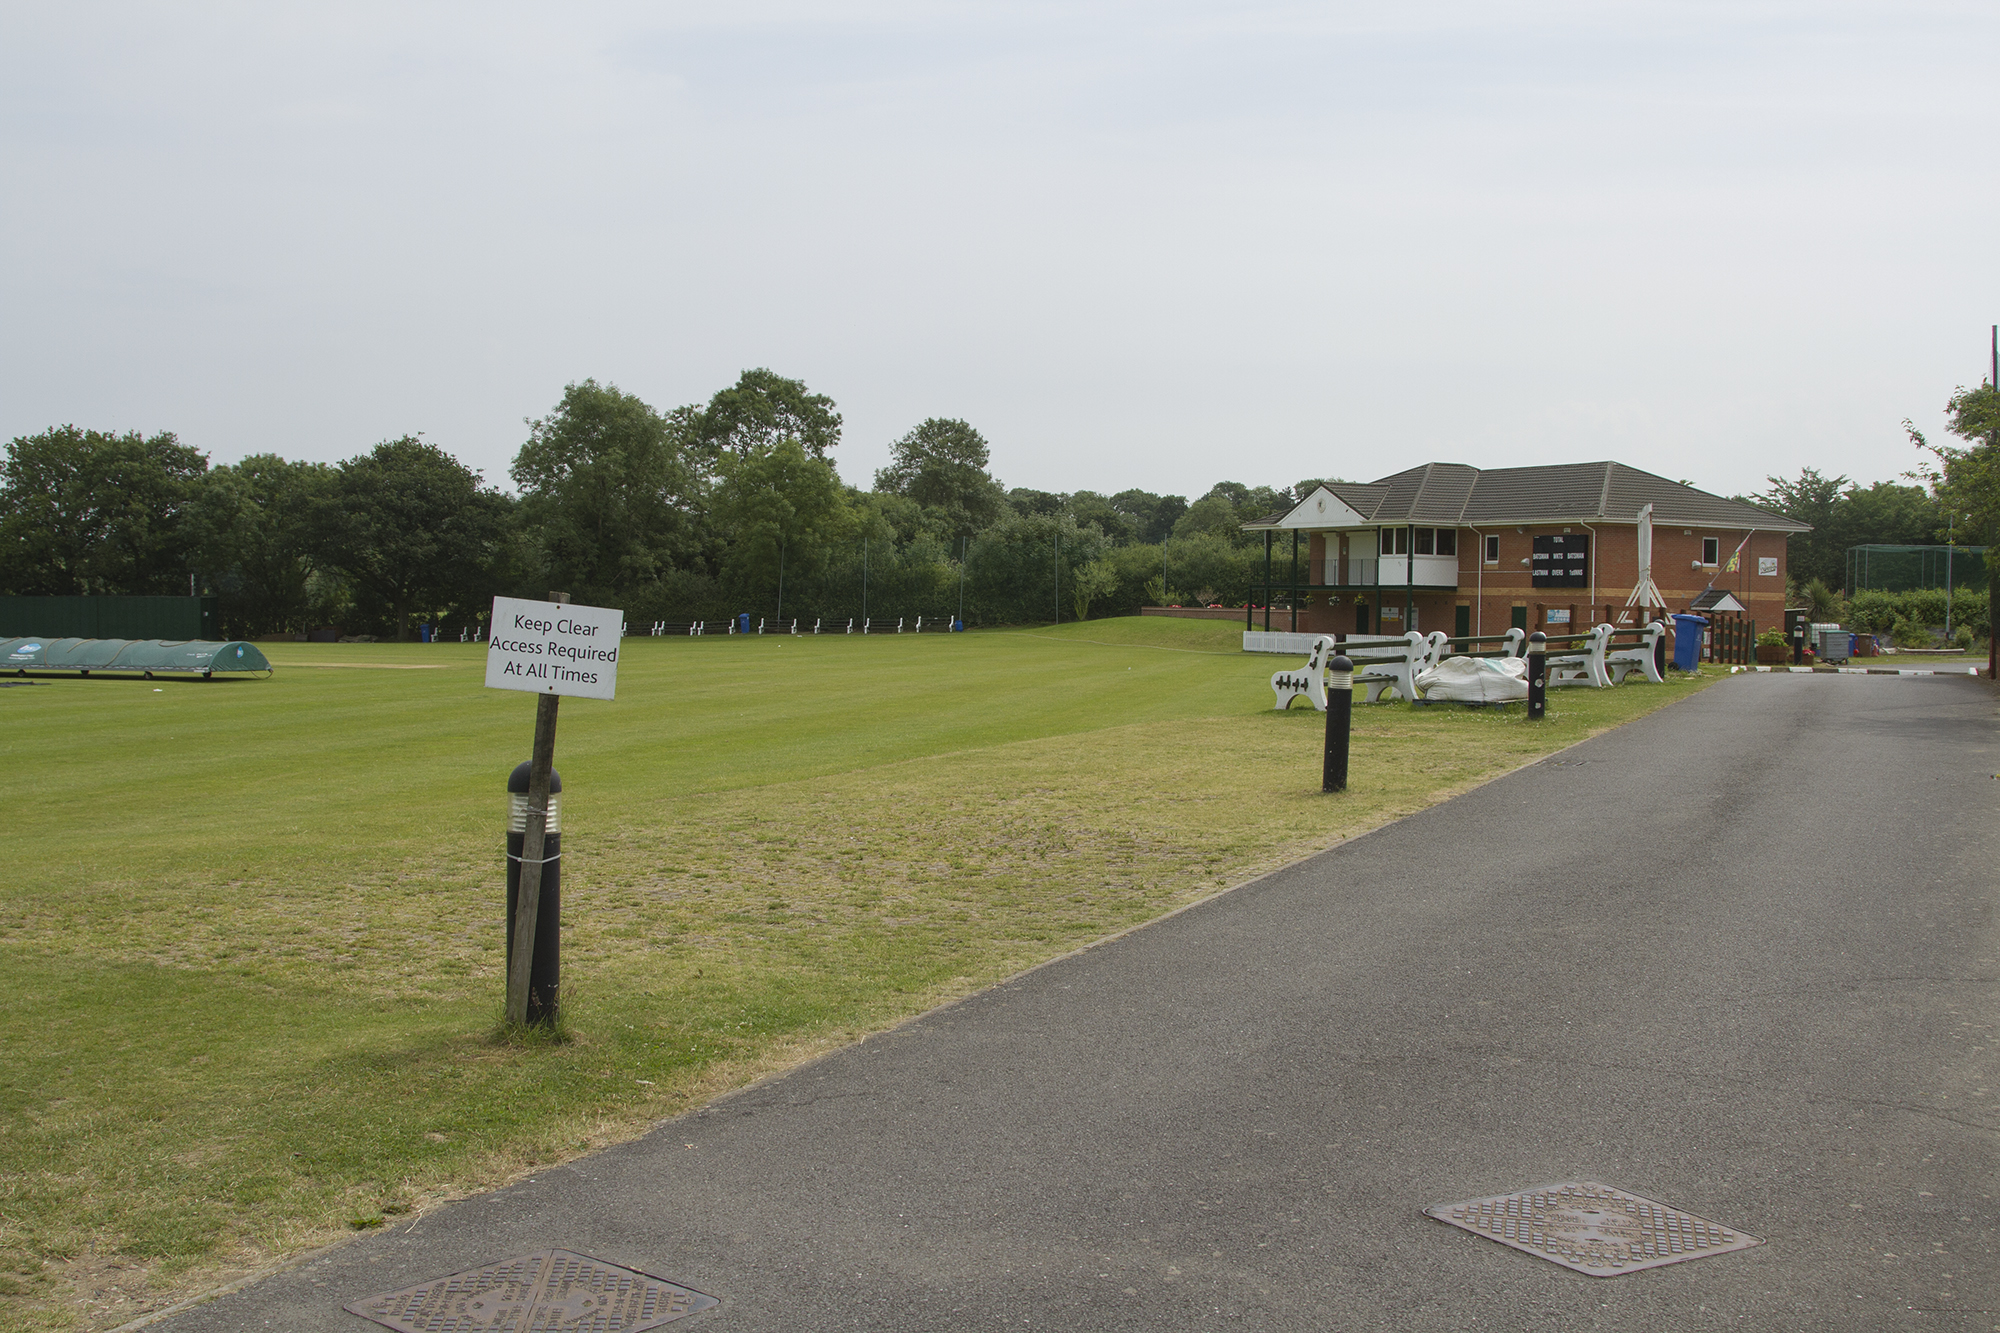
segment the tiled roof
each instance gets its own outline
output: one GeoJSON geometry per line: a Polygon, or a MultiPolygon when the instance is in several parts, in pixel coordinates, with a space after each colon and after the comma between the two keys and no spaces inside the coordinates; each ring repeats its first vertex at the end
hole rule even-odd
{"type": "MultiPolygon", "coordinates": [[[[1603,462],[1480,469],[1461,464],[1429,463],[1366,484],[1330,483],[1327,488],[1371,523],[1471,526],[1563,522],[1633,523],[1644,504],[1654,504],[1654,522],[1663,525],[1799,533],[1811,528],[1757,506],[1722,497],[1617,462],[1603,462]]],[[[1245,526],[1270,526],[1272,519],[1245,526]]]]}

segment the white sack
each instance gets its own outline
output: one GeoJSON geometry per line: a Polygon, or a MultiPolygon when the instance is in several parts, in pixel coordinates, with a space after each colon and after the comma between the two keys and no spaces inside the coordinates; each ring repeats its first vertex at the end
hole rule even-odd
{"type": "Polygon", "coordinates": [[[1528,693],[1526,660],[1518,657],[1498,658],[1475,658],[1455,656],[1419,674],[1414,683],[1418,692],[1428,700],[1480,703],[1498,703],[1525,700],[1528,693]]]}

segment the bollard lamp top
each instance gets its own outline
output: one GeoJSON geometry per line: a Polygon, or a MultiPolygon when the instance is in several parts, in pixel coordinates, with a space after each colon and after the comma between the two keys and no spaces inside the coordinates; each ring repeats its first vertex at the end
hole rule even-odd
{"type": "Polygon", "coordinates": [[[1547,641],[1546,634],[1538,630],[1531,634],[1528,641],[1530,645],[1545,645],[1547,641]]]}
{"type": "Polygon", "coordinates": [[[1344,654],[1340,654],[1333,657],[1328,663],[1328,669],[1335,673],[1352,674],[1354,667],[1353,661],[1344,654]]]}
{"type": "MultiPolygon", "coordinates": [[[[531,762],[522,762],[512,772],[508,780],[507,789],[509,793],[524,794],[529,791],[530,783],[531,762]]],[[[551,768],[550,781],[550,790],[552,794],[561,792],[562,786],[559,772],[551,768]]]]}

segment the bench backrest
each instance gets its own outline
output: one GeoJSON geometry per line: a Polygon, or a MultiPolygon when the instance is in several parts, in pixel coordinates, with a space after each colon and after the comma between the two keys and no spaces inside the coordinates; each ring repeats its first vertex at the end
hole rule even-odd
{"type": "Polygon", "coordinates": [[[1505,633],[1496,635],[1455,636],[1446,640],[1445,655],[1476,657],[1519,657],[1525,654],[1526,630],[1511,626],[1505,633]]]}
{"type": "Polygon", "coordinates": [[[1350,635],[1340,639],[1339,651],[1357,663],[1411,660],[1416,661],[1429,656],[1430,646],[1424,635],[1415,630],[1400,636],[1350,635]]]}
{"type": "Polygon", "coordinates": [[[1651,647],[1666,631],[1662,622],[1654,621],[1640,627],[1602,627],[1610,629],[1610,645],[1617,648],[1651,647]]]}

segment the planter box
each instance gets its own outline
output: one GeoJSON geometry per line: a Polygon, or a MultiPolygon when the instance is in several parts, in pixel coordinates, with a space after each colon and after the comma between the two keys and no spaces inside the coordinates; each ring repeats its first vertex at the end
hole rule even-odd
{"type": "Polygon", "coordinates": [[[1756,645],[1756,660],[1759,665],[1785,665],[1791,663],[1791,648],[1786,645],[1756,645]]]}

